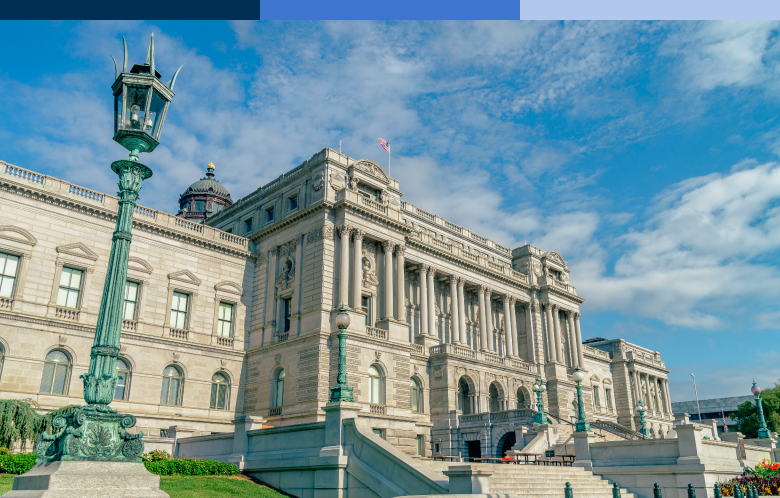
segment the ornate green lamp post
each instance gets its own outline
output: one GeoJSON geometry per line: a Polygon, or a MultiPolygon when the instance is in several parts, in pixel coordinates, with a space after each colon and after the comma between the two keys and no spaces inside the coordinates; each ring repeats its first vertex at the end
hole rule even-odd
{"type": "Polygon", "coordinates": [[[141,439],[143,433],[132,435],[125,430],[135,425],[135,416],[118,413],[109,406],[114,397],[117,381],[116,365],[119,354],[123,298],[126,281],[133,215],[143,180],[152,176],[151,169],[139,162],[139,153],[153,151],[157,146],[168,106],[174,95],[172,89],[180,68],[167,86],[159,80],[161,74],[155,70],[153,36],[145,63],[135,65],[127,72],[127,46],[124,42],[124,61],[121,74],[115,64],[116,79],[112,86],[114,97],[114,140],[130,151],[129,159],[115,161],[110,167],[119,176],[118,212],[88,372],[80,377],[84,384],[84,399],[88,403],[71,414],[54,417],[53,426],[62,430],[56,435],[44,434],[36,449],[39,463],[55,461],[112,461],[139,462],[144,446],[141,439]]]}
{"type": "Polygon", "coordinates": [[[762,400],[760,396],[762,389],[755,383],[757,382],[753,381],[753,385],[751,391],[755,397],[756,405],[759,417],[759,421],[758,438],[763,439],[767,439],[770,437],[767,425],[766,424],[762,404],[762,400]]]}
{"type": "Polygon", "coordinates": [[[578,369],[574,372],[573,377],[576,382],[576,387],[578,403],[578,415],[575,427],[575,432],[588,432],[591,430],[590,425],[586,418],[582,393],[581,381],[585,379],[586,375],[584,371],[578,369]]]}
{"type": "Polygon", "coordinates": [[[641,429],[640,427],[639,433],[647,438],[651,437],[650,431],[647,427],[647,423],[645,417],[646,407],[643,401],[639,400],[637,404],[637,410],[640,415],[640,423],[641,429]]]}
{"type": "Polygon", "coordinates": [[[335,319],[335,323],[339,330],[338,338],[339,342],[338,370],[337,383],[331,390],[330,402],[354,402],[353,388],[347,384],[347,366],[346,343],[348,335],[346,331],[351,322],[351,319],[343,305],[335,319]]]}
{"type": "Polygon", "coordinates": [[[537,376],[533,389],[536,394],[537,400],[536,404],[537,410],[534,416],[534,425],[545,425],[548,423],[546,415],[544,411],[544,405],[542,395],[546,388],[540,376],[537,376]]]}

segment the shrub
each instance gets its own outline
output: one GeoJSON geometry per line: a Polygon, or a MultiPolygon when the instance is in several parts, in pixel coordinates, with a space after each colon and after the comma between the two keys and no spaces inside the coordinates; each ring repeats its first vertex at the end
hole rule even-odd
{"type": "Polygon", "coordinates": [[[760,495],[780,495],[780,476],[769,478],[760,477],[755,475],[745,474],[720,485],[724,496],[734,496],[733,490],[735,486],[741,486],[745,493],[748,485],[756,486],[760,495]]]}
{"type": "Polygon", "coordinates": [[[145,462],[146,469],[150,472],[158,475],[167,476],[230,476],[238,474],[238,468],[233,464],[212,460],[178,459],[164,459],[166,460],[150,461],[145,462]]]}
{"type": "Polygon", "coordinates": [[[4,454],[0,455],[0,472],[10,474],[23,474],[29,471],[34,465],[38,455],[34,453],[26,453],[24,454],[4,454]]]}
{"type": "Polygon", "coordinates": [[[143,462],[155,462],[163,460],[168,460],[172,459],[172,455],[167,452],[168,451],[162,450],[154,450],[148,453],[144,453],[141,457],[143,462]]]}

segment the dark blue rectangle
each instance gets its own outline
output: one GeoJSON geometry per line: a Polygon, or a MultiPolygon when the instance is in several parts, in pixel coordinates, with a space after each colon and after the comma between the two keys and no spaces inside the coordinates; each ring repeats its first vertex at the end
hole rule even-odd
{"type": "Polygon", "coordinates": [[[173,20],[258,20],[260,16],[260,0],[223,0],[219,1],[193,0],[157,0],[151,3],[126,2],[99,0],[81,0],[77,2],[67,2],[60,0],[38,0],[29,2],[15,1],[4,2],[0,18],[8,20],[133,20],[140,19],[173,20]]]}
{"type": "Polygon", "coordinates": [[[260,0],[260,20],[267,20],[518,20],[520,15],[520,0],[390,0],[386,1],[366,0],[260,0]]]}

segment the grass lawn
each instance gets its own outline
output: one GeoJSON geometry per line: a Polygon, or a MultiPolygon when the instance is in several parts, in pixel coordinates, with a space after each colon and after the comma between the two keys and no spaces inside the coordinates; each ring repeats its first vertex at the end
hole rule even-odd
{"type": "MultiPolygon", "coordinates": [[[[286,495],[281,494],[270,488],[257,484],[245,476],[239,475],[231,477],[184,477],[162,476],[160,488],[174,498],[212,498],[235,497],[258,498],[285,498],[286,495]]],[[[0,474],[0,494],[11,490],[14,475],[0,474]]]]}

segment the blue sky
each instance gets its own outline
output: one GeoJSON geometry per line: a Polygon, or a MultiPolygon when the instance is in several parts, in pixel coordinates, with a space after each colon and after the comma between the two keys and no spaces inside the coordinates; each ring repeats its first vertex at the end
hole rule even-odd
{"type": "Polygon", "coordinates": [[[144,61],[150,32],[154,32],[157,66],[166,81],[183,62],[160,145],[145,161],[156,173],[141,192],[141,204],[175,213],[178,196],[213,160],[217,175],[236,200],[325,147],[337,148],[340,139],[348,155],[388,163],[375,138],[390,139],[393,151],[392,175],[400,180],[407,200],[511,248],[529,242],[543,249],[560,251],[570,264],[572,283],[587,301],[582,307],[583,337],[622,338],[661,352],[668,367],[673,400],[693,399],[690,371],[696,373],[700,398],[748,394],[752,378],[767,387],[780,379],[780,267],[780,125],[777,114],[780,91],[780,24],[769,22],[706,23],[390,22],[314,22],[126,22],[78,23],[0,22],[4,51],[0,66],[0,160],[113,193],[116,181],[108,165],[127,153],[111,140],[111,86],[114,68],[109,53],[121,61],[121,34],[127,37],[131,64],[144,61]]]}

